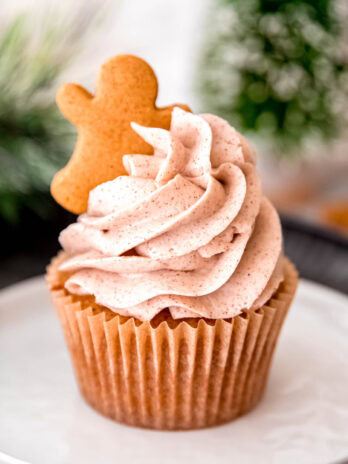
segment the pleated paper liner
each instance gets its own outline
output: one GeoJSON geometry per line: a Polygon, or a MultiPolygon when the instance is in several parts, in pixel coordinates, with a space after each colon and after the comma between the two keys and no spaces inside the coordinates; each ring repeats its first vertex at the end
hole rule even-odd
{"type": "Polygon", "coordinates": [[[79,388],[87,402],[101,413],[117,421],[131,425],[157,429],[192,429],[206,427],[229,421],[251,410],[259,401],[263,395],[273,353],[284,319],[295,293],[298,279],[295,268],[289,261],[285,260],[285,279],[272,299],[260,309],[247,312],[228,320],[187,319],[175,321],[164,312],[152,322],[142,322],[129,317],[122,317],[95,304],[93,298],[72,296],[62,287],[66,277],[57,271],[58,264],[65,258],[62,254],[53,260],[48,270],[47,278],[73,363],[79,388]]]}

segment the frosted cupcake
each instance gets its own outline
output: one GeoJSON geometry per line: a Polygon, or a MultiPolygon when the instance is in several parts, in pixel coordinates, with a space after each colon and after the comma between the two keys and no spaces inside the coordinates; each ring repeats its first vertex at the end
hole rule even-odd
{"type": "Polygon", "coordinates": [[[298,278],[294,267],[283,255],[281,226],[277,212],[262,192],[260,180],[255,168],[253,153],[248,144],[225,120],[210,114],[196,115],[174,107],[169,131],[132,124],[133,130],[153,147],[154,155],[129,154],[122,157],[127,174],[101,184],[89,193],[88,211],[61,233],[60,240],[63,250],[49,267],[47,277],[72,358],[81,393],[93,407],[110,418],[132,425],[161,429],[189,429],[209,426],[228,421],[252,409],[261,399],[267,379],[271,360],[281,327],[295,292],[298,278]]]}

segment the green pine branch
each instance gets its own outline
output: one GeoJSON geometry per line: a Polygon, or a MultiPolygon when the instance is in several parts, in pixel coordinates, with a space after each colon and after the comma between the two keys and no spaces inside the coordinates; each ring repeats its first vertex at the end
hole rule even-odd
{"type": "Polygon", "coordinates": [[[338,104],[348,97],[345,83],[348,73],[347,53],[339,53],[343,46],[343,23],[335,9],[335,0],[215,0],[215,8],[209,19],[210,28],[207,41],[199,67],[198,88],[204,109],[220,115],[242,130],[261,134],[277,142],[284,154],[294,153],[309,135],[319,136],[326,140],[334,138],[340,132],[344,119],[338,104]]]}
{"type": "Polygon", "coordinates": [[[22,14],[5,26],[0,33],[0,219],[14,223],[18,222],[23,208],[27,208],[42,216],[50,215],[48,196],[50,182],[54,174],[65,165],[72,151],[72,146],[75,136],[73,127],[61,114],[56,106],[54,96],[57,78],[70,62],[78,49],[79,43],[92,19],[88,16],[83,22],[79,17],[79,24],[53,14],[45,17],[43,23],[37,26],[41,31],[35,38],[30,16],[22,14]],[[80,39],[75,38],[79,30],[80,39]]]}

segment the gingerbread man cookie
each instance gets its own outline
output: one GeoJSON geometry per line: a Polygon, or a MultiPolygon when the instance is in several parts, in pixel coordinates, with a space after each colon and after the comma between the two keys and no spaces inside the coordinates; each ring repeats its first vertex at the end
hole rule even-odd
{"type": "Polygon", "coordinates": [[[78,140],[73,154],[67,165],[55,175],[51,185],[51,192],[56,201],[62,206],[72,212],[80,214],[86,211],[89,191],[98,185],[126,173],[122,161],[122,156],[129,153],[152,154],[152,147],[144,142],[132,129],[130,123],[134,121],[144,126],[157,127],[168,129],[170,125],[171,113],[174,106],[178,106],[189,111],[187,105],[172,105],[164,108],[157,108],[155,103],[158,91],[157,79],[151,67],[140,58],[129,55],[120,55],[110,59],[102,66],[94,96],[79,85],[67,84],[60,88],[57,95],[57,104],[62,112],[78,129],[78,140]]]}

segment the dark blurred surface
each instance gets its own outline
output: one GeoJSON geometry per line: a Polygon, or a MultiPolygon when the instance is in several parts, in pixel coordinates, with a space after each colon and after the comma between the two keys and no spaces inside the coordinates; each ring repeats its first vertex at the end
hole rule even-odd
{"type": "Polygon", "coordinates": [[[323,284],[342,292],[348,294],[348,238],[330,229],[325,229],[303,221],[286,217],[281,217],[284,234],[285,253],[296,265],[301,277],[323,284]]]}
{"type": "MultiPolygon", "coordinates": [[[[348,239],[334,232],[314,226],[308,223],[286,217],[282,217],[284,236],[285,252],[296,265],[301,277],[315,281],[348,294],[348,239]]],[[[1,263],[0,270],[0,288],[37,275],[43,274],[47,265],[52,257],[57,253],[59,246],[57,238],[60,230],[74,220],[75,216],[62,211],[58,222],[52,223],[36,218],[33,222],[27,221],[20,230],[1,227],[2,247],[0,254],[1,263]]]]}
{"type": "Polygon", "coordinates": [[[55,208],[51,219],[41,218],[34,213],[26,209],[23,213],[21,223],[12,226],[5,222],[0,220],[0,288],[2,288],[28,278],[38,275],[43,274],[48,263],[52,256],[56,254],[59,248],[58,237],[59,232],[69,224],[74,221],[76,217],[59,207],[57,208],[52,204],[52,208],[55,208]]]}

